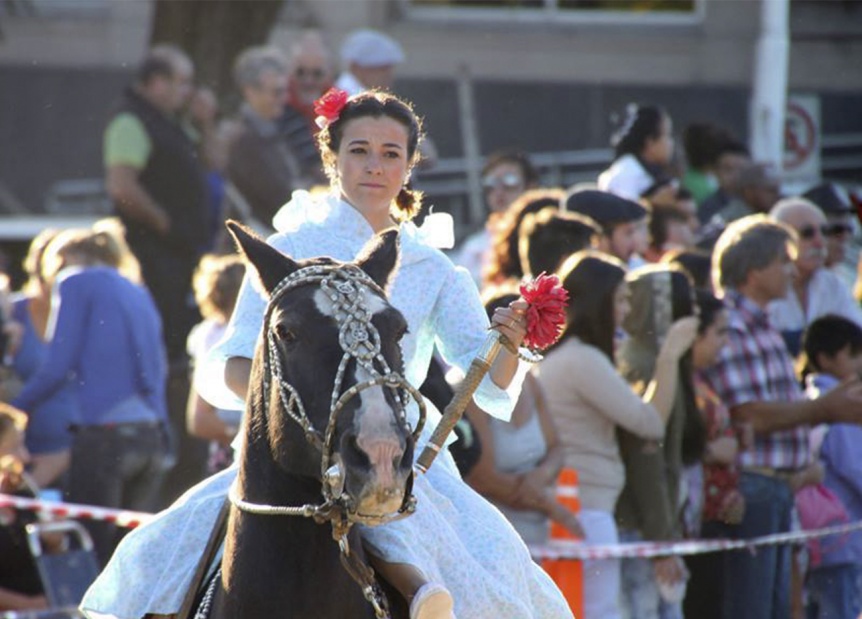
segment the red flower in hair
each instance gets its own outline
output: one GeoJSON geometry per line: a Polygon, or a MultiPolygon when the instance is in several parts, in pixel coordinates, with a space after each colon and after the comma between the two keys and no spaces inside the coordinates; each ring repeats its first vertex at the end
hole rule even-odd
{"type": "Polygon", "coordinates": [[[527,347],[533,350],[542,350],[554,343],[560,335],[565,321],[565,312],[568,302],[568,292],[561,286],[559,278],[555,275],[548,275],[542,273],[532,281],[520,286],[520,293],[523,299],[530,304],[526,314],[527,322],[527,331],[524,342],[527,347]]]}
{"type": "Polygon", "coordinates": [[[314,111],[317,115],[315,123],[322,129],[338,118],[348,99],[347,92],[336,87],[332,87],[318,99],[314,103],[314,111]]]}

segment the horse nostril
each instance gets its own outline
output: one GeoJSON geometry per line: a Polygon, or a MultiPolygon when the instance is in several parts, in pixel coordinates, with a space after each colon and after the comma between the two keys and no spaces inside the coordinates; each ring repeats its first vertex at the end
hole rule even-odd
{"type": "Polygon", "coordinates": [[[387,486],[394,483],[396,470],[398,470],[397,462],[400,462],[404,454],[404,450],[399,441],[390,438],[378,439],[369,439],[359,436],[356,441],[357,446],[367,457],[371,465],[372,470],[375,471],[378,481],[382,485],[387,486]]]}

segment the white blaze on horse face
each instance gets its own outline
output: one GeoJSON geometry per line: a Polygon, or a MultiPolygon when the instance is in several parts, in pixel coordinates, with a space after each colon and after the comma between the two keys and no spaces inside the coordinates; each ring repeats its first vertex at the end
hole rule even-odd
{"type": "MultiPolygon", "coordinates": [[[[315,305],[319,312],[325,316],[335,318],[335,309],[333,301],[321,288],[315,291],[313,298],[315,305]]],[[[382,312],[388,307],[386,301],[379,296],[363,288],[362,290],[364,305],[371,311],[372,315],[382,312]]]]}
{"type": "MultiPolygon", "coordinates": [[[[360,402],[354,418],[354,430],[356,434],[357,446],[368,456],[379,488],[391,488],[396,482],[393,461],[403,454],[402,442],[397,430],[395,412],[386,400],[383,386],[376,385],[362,390],[358,395],[360,402]]],[[[317,310],[325,316],[335,318],[335,308],[332,299],[322,290],[317,290],[313,297],[317,310]]],[[[382,298],[363,288],[364,305],[374,314],[384,311],[389,306],[382,298]]],[[[356,382],[362,383],[374,377],[362,366],[356,368],[356,382]]]]}
{"type": "MultiPolygon", "coordinates": [[[[357,446],[368,456],[380,487],[389,488],[395,483],[394,461],[403,454],[402,444],[396,429],[395,412],[386,400],[383,387],[377,385],[360,391],[360,405],[354,417],[354,428],[357,446]]],[[[371,375],[365,368],[359,367],[356,371],[357,382],[361,383],[371,379],[371,375]]]]}

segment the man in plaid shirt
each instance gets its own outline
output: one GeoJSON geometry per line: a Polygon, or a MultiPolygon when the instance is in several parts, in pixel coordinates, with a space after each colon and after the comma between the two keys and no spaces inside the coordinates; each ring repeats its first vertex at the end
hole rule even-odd
{"type": "MultiPolygon", "coordinates": [[[[793,361],[779,332],[770,326],[766,308],[770,301],[784,297],[795,273],[793,262],[796,240],[794,231],[761,215],[754,215],[731,223],[718,240],[713,257],[714,287],[723,293],[728,312],[728,342],[717,364],[703,376],[728,407],[736,424],[748,424],[754,431],[754,443],[739,455],[739,463],[743,471],[739,486],[746,500],[745,518],[739,525],[720,525],[721,531],[711,531],[712,535],[746,538],[789,531],[794,496],[787,480],[810,463],[808,440],[809,426],[828,421],[862,422],[862,383],[856,381],[844,385],[818,400],[806,400],[794,372],[793,361]]],[[[728,619],[785,619],[790,616],[790,546],[781,545],[759,548],[756,554],[737,552],[724,554],[723,607],[716,616],[728,619]]]]}

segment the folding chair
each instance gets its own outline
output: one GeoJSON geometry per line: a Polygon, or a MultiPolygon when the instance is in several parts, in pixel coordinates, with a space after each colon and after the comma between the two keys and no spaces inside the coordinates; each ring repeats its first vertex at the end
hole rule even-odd
{"type": "Polygon", "coordinates": [[[54,613],[42,617],[80,617],[76,610],[86,591],[98,575],[100,568],[94,551],[91,537],[81,524],[72,520],[52,522],[40,522],[27,525],[28,544],[42,582],[44,593],[54,613]],[[63,552],[53,553],[45,553],[41,541],[41,534],[67,534],[67,547],[63,552]]]}

